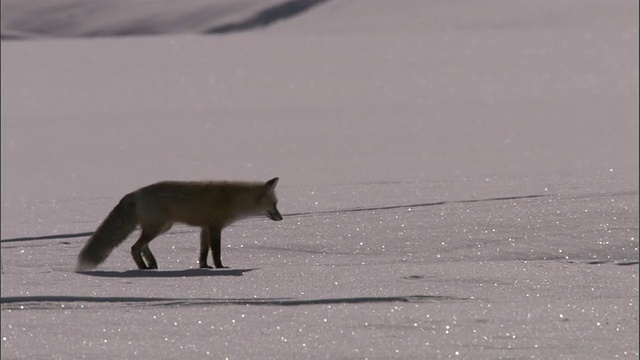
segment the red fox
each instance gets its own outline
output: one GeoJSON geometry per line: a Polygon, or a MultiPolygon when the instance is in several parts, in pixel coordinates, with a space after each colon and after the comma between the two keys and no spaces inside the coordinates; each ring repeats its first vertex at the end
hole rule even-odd
{"type": "Polygon", "coordinates": [[[121,244],[126,238],[139,225],[142,231],[140,236],[131,249],[131,255],[139,269],[158,269],[157,263],[148,245],[157,236],[169,230],[174,223],[183,223],[194,226],[201,227],[199,263],[199,268],[212,268],[207,263],[209,249],[211,249],[215,268],[224,268],[221,261],[221,231],[227,226],[238,220],[252,216],[265,215],[272,220],[279,221],[283,219],[277,208],[277,200],[274,190],[279,179],[277,177],[265,182],[189,182],[165,181],[146,186],[124,196],[85,244],[78,257],[76,271],[90,270],[104,262],[114,248],[121,244]]]}

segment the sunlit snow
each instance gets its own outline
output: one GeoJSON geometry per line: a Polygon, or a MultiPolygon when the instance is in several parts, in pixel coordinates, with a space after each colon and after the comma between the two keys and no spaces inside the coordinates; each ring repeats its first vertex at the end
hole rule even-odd
{"type": "Polygon", "coordinates": [[[206,359],[434,359],[439,358],[638,359],[638,3],[634,1],[426,1],[422,0],[282,1],[135,1],[2,1],[1,83],[2,211],[2,359],[206,359]],[[198,270],[199,230],[180,225],[151,242],[159,270],[138,271],[129,253],[137,231],[93,272],[73,273],[77,255],[91,233],[126,193],[159,180],[267,180],[277,176],[281,223],[259,218],[244,220],[224,230],[222,259],[229,269],[198,270]]]}

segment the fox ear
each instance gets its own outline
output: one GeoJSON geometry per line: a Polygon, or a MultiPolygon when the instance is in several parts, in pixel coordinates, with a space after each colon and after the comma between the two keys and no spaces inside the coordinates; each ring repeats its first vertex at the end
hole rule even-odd
{"type": "Polygon", "coordinates": [[[270,180],[265,183],[265,187],[268,191],[272,191],[275,187],[279,179],[280,178],[276,177],[270,180]]]}

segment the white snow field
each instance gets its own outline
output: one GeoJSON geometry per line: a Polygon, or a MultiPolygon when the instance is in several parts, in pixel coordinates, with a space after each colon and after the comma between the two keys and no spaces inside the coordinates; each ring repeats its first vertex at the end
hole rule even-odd
{"type": "Polygon", "coordinates": [[[187,1],[7,0],[2,1],[1,84],[2,214],[1,357],[11,359],[638,359],[638,347],[638,1],[626,0],[479,0],[187,1]],[[161,269],[138,271],[129,253],[138,230],[93,272],[73,273],[76,257],[90,234],[126,193],[159,180],[267,180],[277,175],[281,223],[259,218],[240,221],[224,231],[222,260],[230,269],[198,270],[199,229],[179,225],[150,243],[161,269]]]}

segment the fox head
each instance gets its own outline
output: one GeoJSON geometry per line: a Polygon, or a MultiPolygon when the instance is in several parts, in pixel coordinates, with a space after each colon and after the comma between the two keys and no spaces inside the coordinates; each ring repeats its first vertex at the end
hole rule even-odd
{"type": "Polygon", "coordinates": [[[275,221],[279,221],[283,219],[280,213],[277,208],[277,198],[275,194],[275,187],[279,179],[277,177],[267,181],[264,185],[264,192],[259,201],[259,207],[268,218],[275,221]]]}

